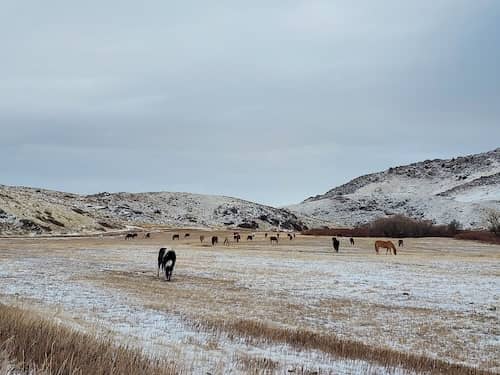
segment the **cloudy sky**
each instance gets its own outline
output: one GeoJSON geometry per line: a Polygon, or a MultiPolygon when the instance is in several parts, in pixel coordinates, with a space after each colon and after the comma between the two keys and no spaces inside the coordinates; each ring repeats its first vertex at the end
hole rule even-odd
{"type": "Polygon", "coordinates": [[[5,0],[0,2],[0,184],[33,186],[85,193],[104,191],[182,191],[230,195],[275,205],[296,203],[360,175],[415,161],[488,151],[500,145],[500,0],[360,1],[188,1],[74,1],[5,0]]]}

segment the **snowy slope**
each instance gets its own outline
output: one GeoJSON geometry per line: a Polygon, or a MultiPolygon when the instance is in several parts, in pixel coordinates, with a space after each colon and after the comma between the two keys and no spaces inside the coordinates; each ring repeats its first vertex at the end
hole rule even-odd
{"type": "Polygon", "coordinates": [[[368,222],[376,218],[399,213],[415,218],[432,220],[437,223],[445,224],[454,219],[458,220],[466,227],[482,227],[484,223],[484,211],[490,209],[500,209],[500,147],[489,152],[446,160],[436,159],[388,169],[388,170],[359,177],[324,194],[309,198],[299,204],[287,207],[294,212],[343,225],[351,226],[368,222]]]}
{"type": "Polygon", "coordinates": [[[319,220],[300,217],[285,209],[279,209],[231,197],[166,192],[152,193],[103,193],[87,196],[47,190],[22,187],[12,187],[0,185],[0,233],[8,234],[27,233],[72,233],[93,232],[122,229],[128,225],[159,224],[175,227],[206,227],[272,229],[278,227],[291,230],[301,230],[309,226],[316,226],[321,224],[319,220]]]}

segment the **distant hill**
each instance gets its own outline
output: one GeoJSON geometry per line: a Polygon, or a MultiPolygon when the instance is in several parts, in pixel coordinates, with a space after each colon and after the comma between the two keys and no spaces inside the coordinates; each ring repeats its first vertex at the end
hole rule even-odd
{"type": "Polygon", "coordinates": [[[300,217],[288,210],[275,208],[231,197],[166,192],[150,193],[101,193],[93,195],[80,195],[41,189],[0,185],[0,234],[19,234],[36,233],[40,234],[59,233],[89,233],[123,229],[127,226],[139,226],[143,224],[160,224],[174,227],[221,228],[248,228],[269,229],[280,228],[299,231],[310,226],[319,225],[317,220],[300,217]]]}
{"type": "Polygon", "coordinates": [[[500,209],[500,147],[490,152],[459,157],[447,160],[436,159],[390,168],[386,171],[361,176],[345,184],[330,190],[324,194],[311,197],[301,203],[286,207],[296,213],[335,223],[340,226],[351,226],[366,223],[378,217],[384,217],[398,213],[419,219],[427,219],[439,224],[446,224],[454,219],[458,220],[466,227],[478,228],[484,226],[484,213],[488,208],[500,209]]]}

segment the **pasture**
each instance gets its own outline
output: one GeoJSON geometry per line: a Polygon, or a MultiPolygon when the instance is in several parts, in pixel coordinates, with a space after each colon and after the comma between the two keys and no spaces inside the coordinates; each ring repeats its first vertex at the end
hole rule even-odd
{"type": "Polygon", "coordinates": [[[363,373],[419,374],[437,364],[447,373],[470,373],[469,366],[496,373],[500,370],[500,246],[438,238],[407,239],[397,255],[375,254],[373,238],[355,238],[355,246],[350,246],[348,238],[340,238],[340,253],[333,252],[331,237],[298,236],[291,240],[283,233],[276,247],[260,231],[251,242],[244,231],[239,243],[233,242],[233,232],[186,231],[152,232],[149,240],[142,235],[125,241],[124,236],[93,238],[0,239],[0,303],[29,309],[77,331],[88,332],[140,349],[152,357],[160,357],[176,363],[181,372],[206,374],[287,373],[352,374],[363,373]],[[178,255],[171,282],[157,277],[158,249],[164,246],[173,247],[178,255]],[[212,247],[209,240],[214,233],[219,239],[219,245],[212,247]],[[228,247],[222,243],[227,236],[231,240],[228,247]],[[179,233],[181,238],[172,241],[173,233],[179,233]],[[448,368],[447,361],[457,366],[448,368]]]}

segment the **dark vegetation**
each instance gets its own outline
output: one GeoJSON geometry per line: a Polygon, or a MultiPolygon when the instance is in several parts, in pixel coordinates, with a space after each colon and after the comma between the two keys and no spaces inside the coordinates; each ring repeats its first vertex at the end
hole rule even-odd
{"type": "Polygon", "coordinates": [[[379,237],[402,238],[435,237],[446,237],[467,240],[474,240],[496,244],[500,244],[500,217],[490,213],[489,220],[489,230],[461,230],[462,226],[458,221],[454,220],[447,225],[435,225],[431,221],[414,219],[406,217],[402,215],[397,215],[390,217],[377,219],[367,224],[353,228],[315,228],[301,232],[305,235],[341,236],[352,237],[379,237]]]}

